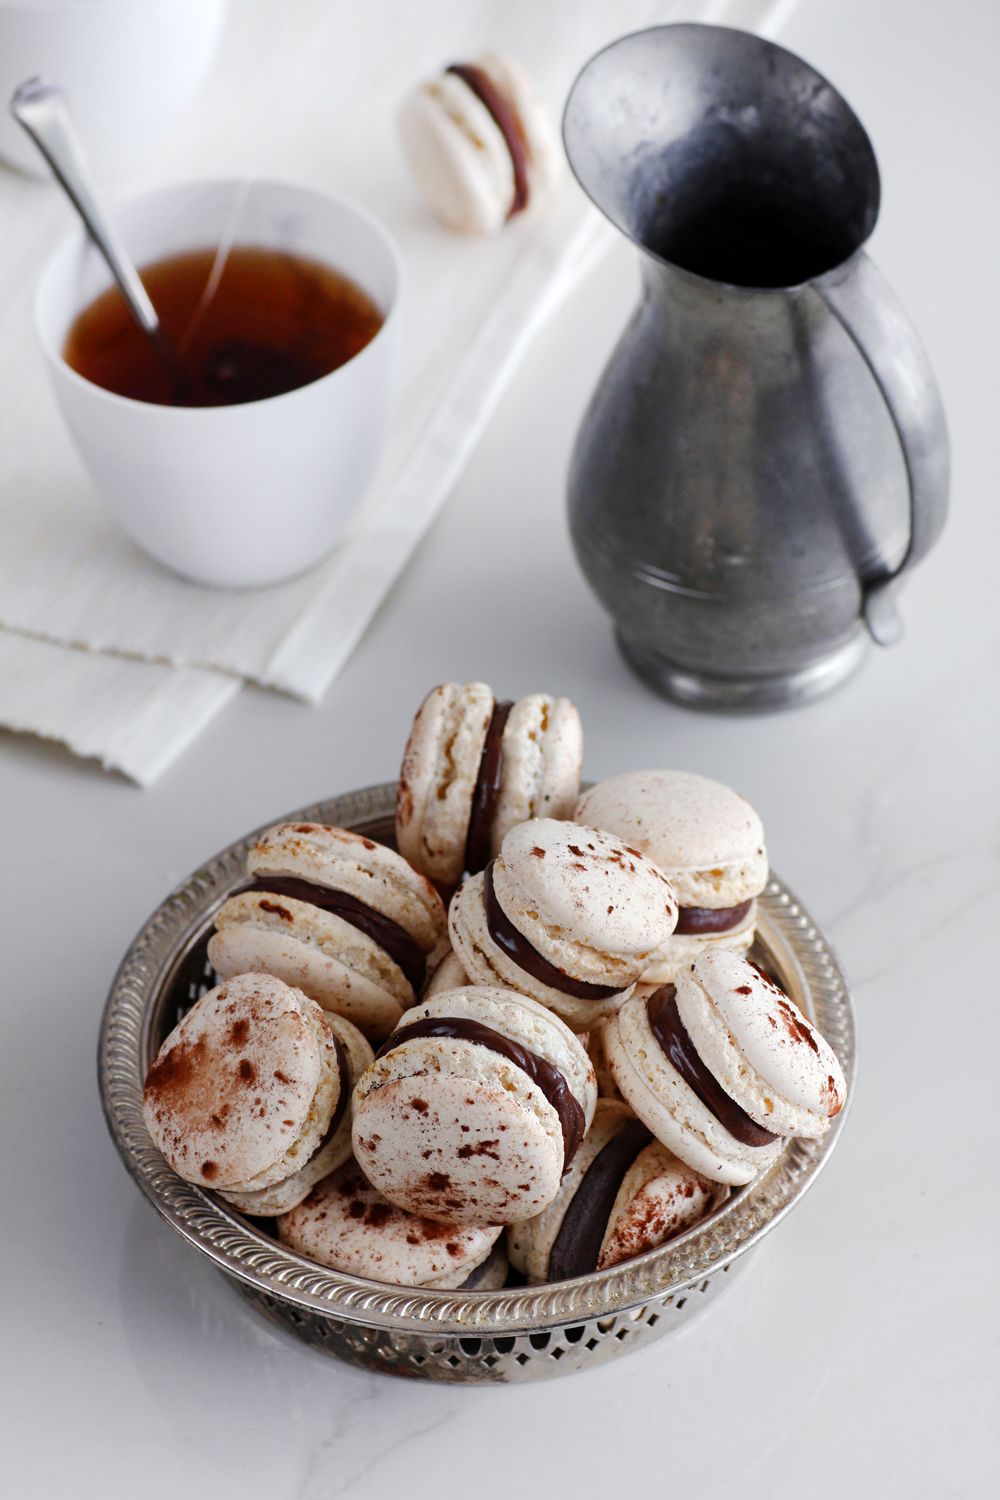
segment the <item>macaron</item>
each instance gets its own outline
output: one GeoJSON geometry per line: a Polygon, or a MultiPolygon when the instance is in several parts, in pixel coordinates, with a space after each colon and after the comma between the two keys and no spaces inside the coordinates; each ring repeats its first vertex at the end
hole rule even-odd
{"type": "Polygon", "coordinates": [[[440,993],[467,986],[470,982],[454,950],[450,950],[434,970],[424,992],[423,998],[428,999],[440,993]]]}
{"type": "Polygon", "coordinates": [[[455,894],[448,912],[452,946],[473,982],[501,984],[518,990],[550,1008],[576,1031],[584,1031],[620,1007],[645,969],[659,959],[674,929],[678,907],[668,880],[649,859],[611,834],[555,819],[536,819],[513,828],[504,838],[500,854],[481,875],[470,877],[455,894]]]}
{"type": "Polygon", "coordinates": [[[768,881],[768,863],[761,820],[746,798],[720,782],[687,772],[656,770],[625,773],[605,780],[585,791],[576,804],[574,818],[614,833],[652,858],[670,880],[679,904],[678,923],[666,956],[643,977],[657,984],[668,982],[707,948],[749,949],[755,936],[756,900],[768,881]]]}
{"type": "Polygon", "coordinates": [[[738,953],[717,949],[703,953],[683,974],[647,997],[630,999],[605,1027],[604,1040],[608,1063],[622,1096],[660,1142],[697,1171],[715,1181],[736,1185],[750,1182],[774,1160],[789,1137],[819,1138],[846,1101],[846,1084],[836,1054],[803,1013],[772,979],[738,953]]]}
{"type": "Polygon", "coordinates": [[[504,1224],[535,1216],[552,1201],[594,1114],[597,1086],[587,1054],[579,1040],[543,1005],[499,987],[471,986],[437,995],[407,1013],[355,1088],[353,1142],[355,1155],[367,1178],[390,1202],[414,1214],[447,1223],[504,1224]]]}
{"type": "Polygon", "coordinates": [[[203,996],[168,1035],[146,1075],[143,1098],[144,1119],[151,1138],[171,1166],[185,1180],[232,1196],[275,1191],[307,1171],[309,1163],[336,1140],[342,1145],[341,1129],[349,1110],[351,1053],[361,1062],[360,1048],[335,1036],[322,1009],[300,991],[269,975],[251,974],[233,977],[203,996]]]}
{"type": "Polygon", "coordinates": [[[317,1185],[302,1204],[277,1219],[279,1239],[298,1253],[327,1267],[356,1276],[408,1287],[493,1290],[502,1287],[507,1277],[507,1260],[500,1226],[449,1225],[410,1214],[389,1203],[369,1183],[353,1159],[317,1185]]]}
{"type": "Polygon", "coordinates": [[[331,1033],[337,1058],[339,1087],[330,1122],[316,1151],[296,1173],[270,1187],[246,1188],[242,1191],[228,1189],[222,1194],[229,1202],[248,1215],[269,1217],[286,1212],[302,1202],[317,1183],[351,1158],[351,1100],[357,1080],[373,1060],[373,1050],[369,1042],[351,1022],[331,1012],[324,1012],[324,1019],[331,1033]]]}
{"type": "Polygon", "coordinates": [[[370,1038],[381,1040],[423,990],[427,958],[446,932],[446,913],[435,888],[392,849],[348,830],[310,823],[284,823],[266,831],[248,855],[248,881],[220,907],[208,949],[209,959],[220,978],[253,971],[270,973],[301,989],[327,1010],[345,1016],[370,1038]]]}
{"type": "Polygon", "coordinates": [[[398,116],[398,132],[406,160],[428,206],[443,225],[461,234],[486,235],[499,231],[509,219],[543,199],[559,176],[562,161],[558,138],[546,108],[526,70],[510,56],[486,52],[473,62],[448,64],[436,77],[416,87],[403,103],[398,116]]]}
{"type": "Polygon", "coordinates": [[[594,1121],[553,1202],[538,1217],[507,1229],[510,1262],[533,1283],[556,1281],[604,1270],[659,1246],[700,1221],[728,1196],[728,1189],[696,1173],[660,1144],[624,1103],[602,1098],[597,1104],[594,1121]]]}
{"type": "Polygon", "coordinates": [[[506,832],[518,823],[533,817],[568,817],[579,793],[583,740],[578,712],[570,700],[537,693],[512,702],[497,702],[487,684],[440,684],[426,696],[414,720],[400,770],[396,812],[397,847],[410,864],[443,887],[454,887],[464,870],[479,872],[499,849],[506,832]]]}

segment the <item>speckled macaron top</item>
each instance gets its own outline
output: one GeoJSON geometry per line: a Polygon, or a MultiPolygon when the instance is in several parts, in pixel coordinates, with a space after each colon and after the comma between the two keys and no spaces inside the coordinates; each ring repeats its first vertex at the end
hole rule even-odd
{"type": "Polygon", "coordinates": [[[186,1180],[214,1188],[265,1187],[295,1172],[317,1148],[330,1122],[341,1086],[333,1037],[318,1004],[272,976],[254,974],[234,977],[203,996],[167,1036],[145,1078],[143,1116],[152,1139],[174,1169],[186,1180]]]}

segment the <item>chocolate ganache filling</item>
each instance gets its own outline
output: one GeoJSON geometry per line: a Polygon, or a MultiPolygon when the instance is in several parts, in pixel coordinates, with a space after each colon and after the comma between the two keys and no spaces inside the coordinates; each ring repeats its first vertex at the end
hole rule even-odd
{"type": "Polygon", "coordinates": [[[514,193],[507,217],[512,217],[527,205],[529,194],[527,167],[528,152],[520,121],[516,112],[483,69],[471,64],[452,64],[444,70],[459,77],[476,96],[491,115],[503,137],[511,159],[514,179],[514,193]]]}
{"type": "Polygon", "coordinates": [[[515,964],[538,981],[570,997],[587,1000],[603,1000],[622,993],[620,988],[595,984],[573,978],[546,960],[514,925],[503,910],[496,896],[493,881],[493,860],[485,868],[483,893],[485,912],[488,930],[493,941],[515,964]]]}
{"type": "Polygon", "coordinates": [[[612,1208],[625,1176],[639,1154],[652,1139],[650,1131],[639,1120],[627,1120],[596,1156],[583,1176],[568,1206],[549,1254],[548,1279],[554,1282],[590,1273],[596,1269],[612,1208]]]}
{"type": "Polygon", "coordinates": [[[675,935],[694,934],[711,934],[722,933],[738,927],[749,913],[753,902],[753,897],[735,906],[726,908],[679,907],[675,935]]]}
{"type": "Polygon", "coordinates": [[[775,1141],[778,1137],[757,1124],[726,1092],[703,1062],[681,1020],[677,1004],[675,987],[669,983],[656,991],[648,999],[648,1014],[651,1030],[667,1058],[696,1095],[730,1134],[741,1143],[751,1147],[762,1147],[775,1141]]]}
{"type": "Polygon", "coordinates": [[[545,1059],[493,1029],[469,1018],[426,1017],[395,1030],[376,1054],[376,1059],[409,1039],[421,1037],[455,1038],[479,1044],[506,1058],[525,1073],[540,1089],[559,1117],[564,1145],[564,1171],[569,1165],[584,1135],[586,1122],[583,1108],[573,1094],[563,1073],[545,1059]]]}
{"type": "Polygon", "coordinates": [[[240,887],[234,894],[252,892],[302,901],[339,917],[376,942],[398,966],[417,995],[422,988],[426,970],[426,959],[423,951],[413,937],[397,923],[347,892],[334,889],[297,877],[260,875],[240,887]]]}
{"type": "Polygon", "coordinates": [[[351,1078],[344,1046],[335,1035],[333,1041],[339,1076],[339,1092],[337,1102],[328,1127],[314,1154],[314,1157],[331,1142],[344,1120],[351,1094],[351,1078]]]}
{"type": "Polygon", "coordinates": [[[495,702],[483,747],[470,811],[465,854],[465,869],[472,874],[482,870],[490,859],[492,827],[500,794],[503,733],[513,702],[495,702]]]}

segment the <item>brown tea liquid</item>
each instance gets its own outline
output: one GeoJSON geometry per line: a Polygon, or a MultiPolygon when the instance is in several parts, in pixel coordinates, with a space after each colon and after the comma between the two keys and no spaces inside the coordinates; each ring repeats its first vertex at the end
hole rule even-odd
{"type": "Polygon", "coordinates": [[[140,275],[160,318],[176,367],[166,366],[134,323],[116,287],[103,292],[74,320],[62,352],[68,364],[83,377],[111,392],[150,403],[201,407],[239,404],[276,396],[308,384],[343,365],[367,345],[382,326],[383,316],[369,296],[353,281],[325,264],[293,254],[258,247],[234,247],[210,284],[217,251],[208,249],[175,255],[142,268],[140,275]]]}

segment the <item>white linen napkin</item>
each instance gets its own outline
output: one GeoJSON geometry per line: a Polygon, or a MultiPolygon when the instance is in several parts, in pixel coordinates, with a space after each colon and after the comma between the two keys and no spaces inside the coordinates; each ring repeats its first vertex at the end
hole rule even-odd
{"type": "Polygon", "coordinates": [[[556,107],[583,61],[613,36],[660,20],[734,18],[762,26],[773,7],[764,0],[620,0],[611,8],[599,0],[426,0],[408,7],[391,0],[297,0],[277,6],[267,0],[243,0],[234,8],[215,75],[171,142],[147,166],[141,187],[190,176],[276,175],[355,196],[385,220],[400,242],[408,274],[403,387],[394,432],[371,494],[351,534],[325,563],[300,580],[268,589],[221,592],[186,583],[146,558],[105,515],[62,428],[35,346],[30,305],[35,272],[60,237],[70,216],[54,188],[2,173],[0,183],[0,283],[10,294],[0,325],[0,725],[54,737],[147,785],[177,756],[247,678],[317,702],[341,668],[446,497],[539,325],[613,236],[569,178],[542,215],[515,220],[493,241],[469,241],[446,233],[428,217],[407,177],[392,133],[395,107],[411,85],[445,63],[493,47],[520,55],[556,107]]]}

